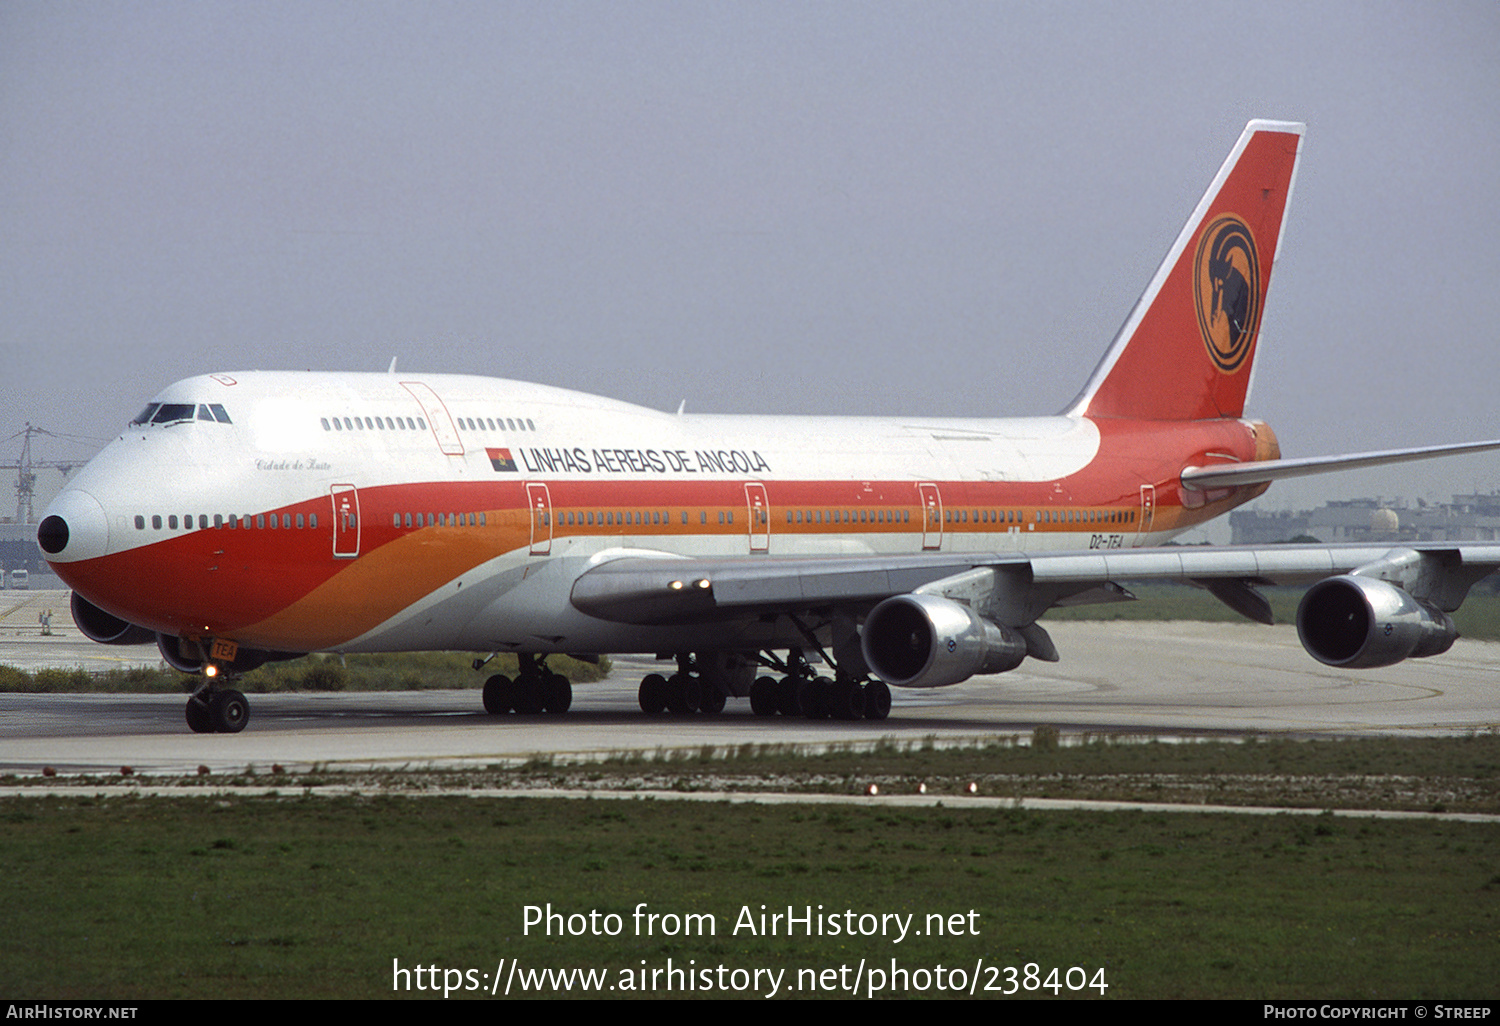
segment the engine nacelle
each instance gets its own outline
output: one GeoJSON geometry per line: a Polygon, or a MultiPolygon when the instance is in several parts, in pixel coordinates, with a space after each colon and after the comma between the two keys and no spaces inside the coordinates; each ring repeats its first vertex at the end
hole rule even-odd
{"type": "MultiPolygon", "coordinates": [[[[205,660],[201,645],[193,639],[158,633],[156,639],[159,651],[164,661],[175,669],[187,673],[196,673],[203,669],[205,660]]],[[[277,653],[240,647],[233,661],[222,668],[233,673],[243,673],[257,668],[270,660],[281,658],[296,658],[292,653],[277,653]]]]}
{"type": "Polygon", "coordinates": [[[204,662],[202,649],[195,641],[172,635],[157,633],[156,640],[161,656],[166,663],[173,668],[186,673],[195,673],[202,669],[204,662]]]}
{"type": "Polygon", "coordinates": [[[1458,636],[1451,618],[1441,610],[1420,601],[1398,587],[1378,579],[1353,575],[1345,575],[1326,579],[1310,588],[1299,605],[1297,616],[1298,635],[1306,651],[1323,664],[1341,668],[1371,668],[1392,665],[1410,657],[1427,657],[1447,651],[1458,636]]]}
{"type": "Polygon", "coordinates": [[[1027,655],[1026,642],[1014,631],[984,619],[966,605],[938,596],[915,593],[892,597],[878,604],[866,618],[861,635],[861,650],[868,667],[889,685],[917,688],[944,686],[959,683],[974,675],[1000,673],[1017,667],[1027,655]]]}
{"type": "Polygon", "coordinates": [[[73,620],[83,635],[93,641],[104,644],[123,645],[147,644],[155,640],[154,632],[120,619],[92,604],[75,591],[71,596],[70,609],[73,620]]]}

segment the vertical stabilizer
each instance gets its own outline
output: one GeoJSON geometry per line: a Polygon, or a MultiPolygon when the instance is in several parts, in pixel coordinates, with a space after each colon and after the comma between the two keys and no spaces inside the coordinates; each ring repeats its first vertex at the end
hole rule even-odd
{"type": "Polygon", "coordinates": [[[1281,240],[1305,127],[1299,123],[1256,120],[1249,123],[1080,395],[1065,411],[1070,415],[1160,420],[1191,420],[1243,415],[1273,266],[1281,240]]]}

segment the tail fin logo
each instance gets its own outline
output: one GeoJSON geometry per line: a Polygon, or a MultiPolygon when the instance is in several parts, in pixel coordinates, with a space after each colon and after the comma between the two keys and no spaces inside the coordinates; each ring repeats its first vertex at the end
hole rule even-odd
{"type": "Polygon", "coordinates": [[[1194,262],[1194,286],[1198,323],[1208,354],[1221,372],[1231,375],[1245,362],[1252,348],[1261,312],[1262,295],[1259,258],[1253,235],[1244,220],[1233,214],[1223,214],[1208,224],[1201,235],[1194,262]]]}

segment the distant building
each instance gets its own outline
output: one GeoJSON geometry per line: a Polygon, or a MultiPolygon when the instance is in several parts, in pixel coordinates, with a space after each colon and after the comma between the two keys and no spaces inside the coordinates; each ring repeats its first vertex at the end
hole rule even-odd
{"type": "Polygon", "coordinates": [[[1308,537],[1320,542],[1493,541],[1500,539],[1500,492],[1489,494],[1454,495],[1451,503],[1430,504],[1420,500],[1413,506],[1403,500],[1365,499],[1333,501],[1314,510],[1294,512],[1244,510],[1231,512],[1229,519],[1233,544],[1270,544],[1308,537]]]}

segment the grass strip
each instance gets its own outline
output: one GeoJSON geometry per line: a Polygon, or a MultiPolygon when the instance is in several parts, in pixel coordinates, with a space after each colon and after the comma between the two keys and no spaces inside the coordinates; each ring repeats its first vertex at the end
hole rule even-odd
{"type": "MultiPolygon", "coordinates": [[[[930,970],[893,996],[937,996],[932,968],[1018,967],[1103,969],[1109,998],[1493,998],[1500,945],[1500,826],[1339,820],[1333,817],[1060,813],[946,808],[910,810],[376,796],[338,798],[288,797],[195,799],[11,799],[0,801],[0,987],[11,997],[380,997],[392,994],[393,964],[494,973],[501,958],[532,968],[599,968],[615,986],[640,970],[675,966],[784,969],[790,982],[859,963],[930,970]],[[742,923],[791,906],[794,912],[912,914],[919,929],[931,914],[961,928],[945,936],[765,936],[742,923]],[[624,927],[618,936],[525,933],[525,906],[548,906],[563,914],[616,913],[624,927]],[[701,916],[698,933],[636,932],[632,915],[643,902],[648,913],[701,916]]],[[[1005,985],[1006,975],[981,968],[977,983],[1005,985]]]]}

